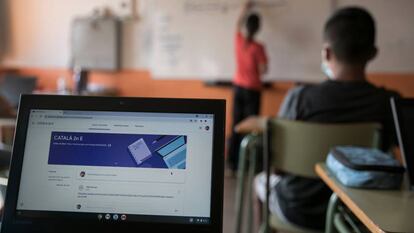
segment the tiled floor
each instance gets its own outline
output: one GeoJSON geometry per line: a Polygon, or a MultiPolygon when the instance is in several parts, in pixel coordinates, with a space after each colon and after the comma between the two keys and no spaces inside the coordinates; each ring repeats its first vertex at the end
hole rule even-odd
{"type": "Polygon", "coordinates": [[[223,214],[224,218],[223,219],[223,233],[234,233],[235,227],[234,229],[236,213],[235,206],[235,198],[236,182],[236,178],[232,177],[226,177],[224,181],[224,197],[223,214]]]}
{"type": "MultiPolygon", "coordinates": [[[[223,220],[223,233],[236,233],[235,230],[236,211],[235,207],[235,203],[236,199],[235,195],[237,183],[237,178],[226,175],[224,179],[224,191],[223,220]]],[[[253,223],[253,232],[258,232],[258,226],[253,223]]],[[[246,212],[243,220],[244,226],[247,220],[247,214],[246,212]]],[[[245,197],[245,201],[244,206],[245,208],[247,205],[247,197],[245,197]]],[[[246,229],[241,228],[242,231],[237,233],[242,233],[246,232],[246,229]]]]}

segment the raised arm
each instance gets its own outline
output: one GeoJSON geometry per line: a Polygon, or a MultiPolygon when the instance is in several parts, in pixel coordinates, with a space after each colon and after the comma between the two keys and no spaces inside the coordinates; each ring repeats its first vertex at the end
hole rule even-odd
{"type": "Polygon", "coordinates": [[[243,26],[243,24],[247,15],[248,11],[254,6],[254,2],[251,0],[247,0],[242,8],[242,10],[237,21],[237,31],[241,31],[243,26]]]}

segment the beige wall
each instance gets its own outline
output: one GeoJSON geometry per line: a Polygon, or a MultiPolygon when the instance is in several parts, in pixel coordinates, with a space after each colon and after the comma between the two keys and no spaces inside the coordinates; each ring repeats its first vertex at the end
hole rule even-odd
{"type": "MultiPolygon", "coordinates": [[[[7,38],[7,50],[2,62],[4,66],[25,67],[60,68],[66,68],[70,66],[70,33],[71,23],[74,17],[81,16],[90,16],[95,8],[103,9],[106,6],[111,8],[116,13],[122,14],[126,12],[120,6],[122,2],[130,2],[130,0],[2,0],[7,2],[7,12],[9,16],[5,23],[7,24],[7,35],[2,35],[7,38]]],[[[137,46],[140,37],[136,34],[136,29],[133,22],[125,21],[123,30],[125,41],[121,41],[125,48],[123,60],[126,65],[136,65],[138,57],[132,54],[137,46]]]]}

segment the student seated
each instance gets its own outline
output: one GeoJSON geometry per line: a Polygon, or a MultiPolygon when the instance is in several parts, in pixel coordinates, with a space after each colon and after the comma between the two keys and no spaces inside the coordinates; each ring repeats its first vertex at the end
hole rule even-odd
{"type": "MultiPolygon", "coordinates": [[[[391,97],[399,97],[396,92],[377,87],[368,82],[366,78],[366,66],[377,54],[375,43],[376,32],[374,19],[366,10],[355,7],[339,9],[327,21],[324,28],[324,43],[322,51],[322,68],[328,80],[316,85],[307,85],[296,87],[288,93],[279,112],[279,117],[296,120],[331,123],[348,122],[380,122],[383,127],[383,150],[388,149],[393,142],[394,128],[389,101],[391,97]]],[[[298,226],[314,229],[323,229],[325,224],[325,218],[328,201],[332,191],[319,180],[285,174],[280,176],[271,175],[270,211],[286,221],[298,226]]],[[[265,194],[265,174],[259,174],[255,180],[255,191],[260,200],[264,200],[265,194]]]]}

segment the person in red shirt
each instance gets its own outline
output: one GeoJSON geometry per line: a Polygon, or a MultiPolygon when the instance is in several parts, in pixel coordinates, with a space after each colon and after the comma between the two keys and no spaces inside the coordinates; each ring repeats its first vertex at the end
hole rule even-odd
{"type": "Polygon", "coordinates": [[[233,171],[237,170],[239,149],[242,136],[234,132],[234,126],[245,118],[251,115],[258,115],[260,109],[261,89],[262,87],[261,76],[267,72],[267,67],[268,61],[264,46],[255,40],[255,36],[260,28],[260,16],[255,13],[247,14],[253,6],[253,2],[247,2],[243,8],[237,23],[237,28],[235,38],[236,71],[233,79],[234,93],[233,120],[232,135],[230,139],[228,154],[228,159],[230,167],[233,171]],[[242,32],[244,26],[246,30],[245,36],[242,32]]]}

